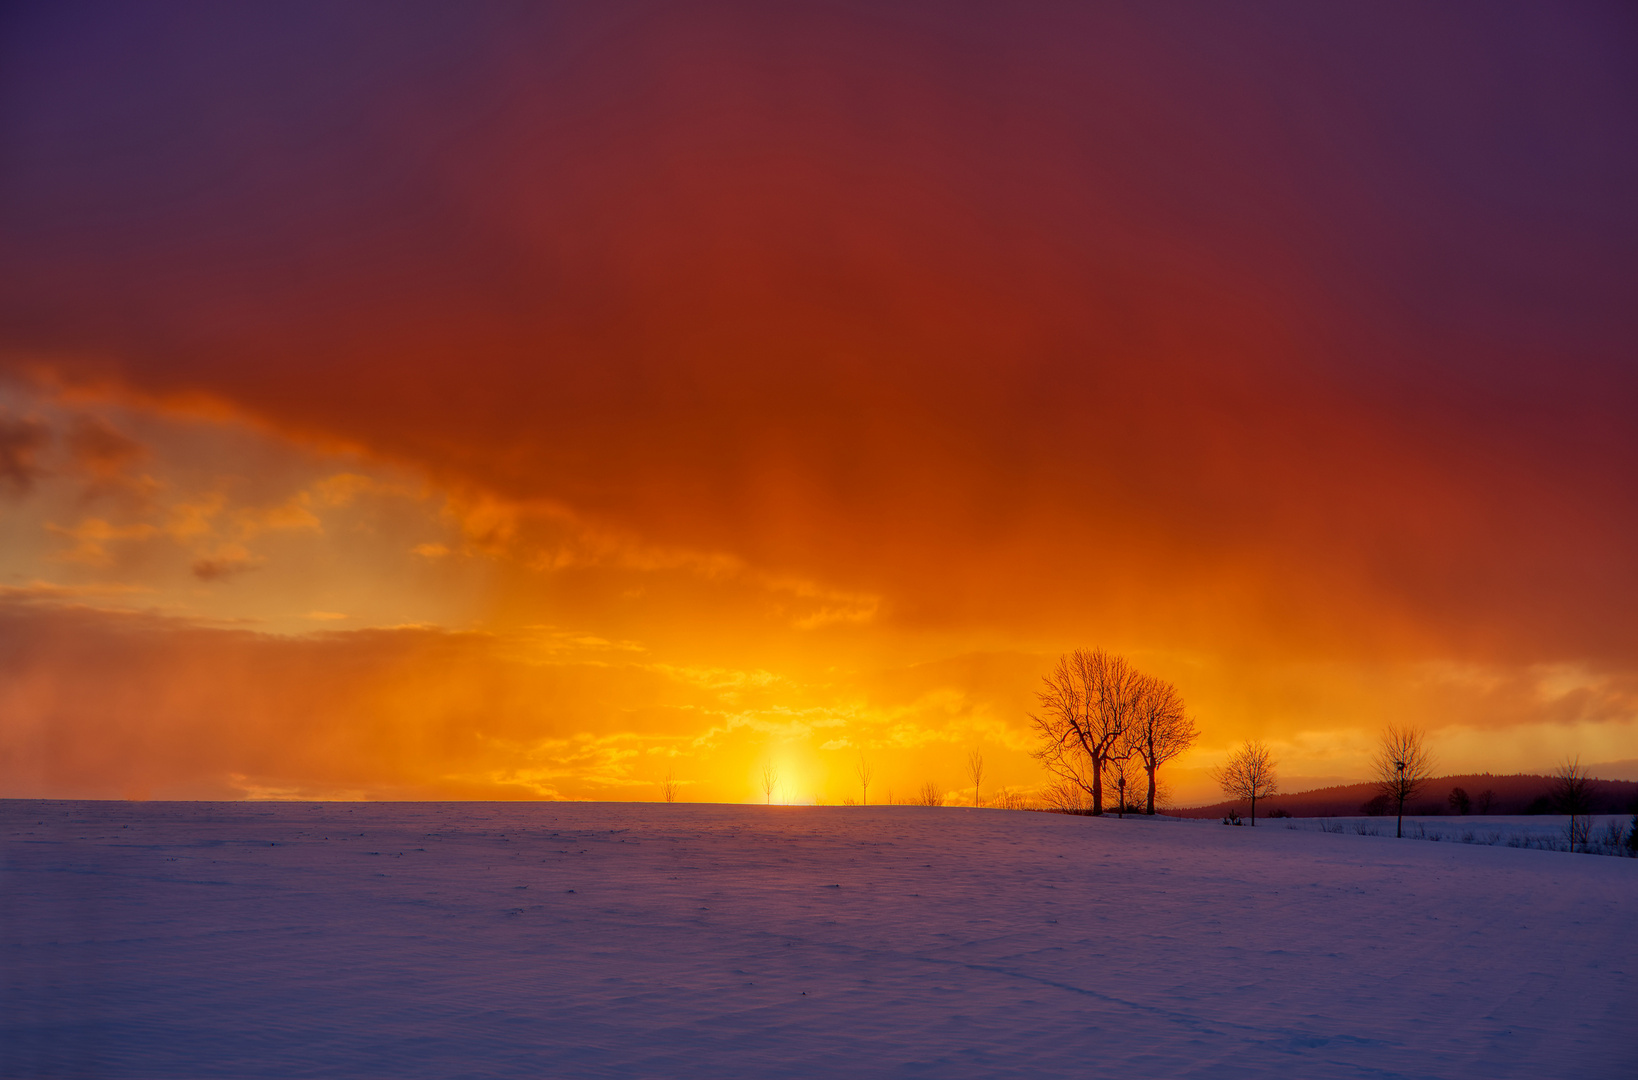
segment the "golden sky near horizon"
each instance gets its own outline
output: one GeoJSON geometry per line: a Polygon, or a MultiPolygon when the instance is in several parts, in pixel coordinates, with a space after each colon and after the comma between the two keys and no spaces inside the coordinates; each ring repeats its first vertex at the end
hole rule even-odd
{"type": "Polygon", "coordinates": [[[688,12],[637,4],[537,9],[152,8],[69,18],[44,5],[8,12],[0,73],[0,796],[654,799],[668,770],[689,799],[761,800],[760,766],[777,765],[781,802],[841,801],[861,749],[877,764],[872,800],[934,781],[965,802],[967,750],[985,750],[988,789],[1039,785],[1027,715],[1041,676],[1063,650],[1102,646],[1178,683],[1204,735],[1170,773],[1178,800],[1214,798],[1206,772],[1240,738],[1267,738],[1290,786],[1357,778],[1384,723],[1424,724],[1447,771],[1540,771],[1570,753],[1615,773],[1638,768],[1638,312],[1638,116],[1631,17],[1617,10],[1405,9],[1385,21],[1276,3],[1179,22],[1142,9],[706,5],[688,12]]]}

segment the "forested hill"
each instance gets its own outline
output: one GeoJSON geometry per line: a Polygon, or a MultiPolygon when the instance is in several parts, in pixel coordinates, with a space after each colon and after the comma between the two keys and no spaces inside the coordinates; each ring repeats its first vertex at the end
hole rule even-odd
{"type": "MultiPolygon", "coordinates": [[[[1554,781],[1550,776],[1530,774],[1497,775],[1465,774],[1433,778],[1406,807],[1407,815],[1454,815],[1460,813],[1460,800],[1452,801],[1453,792],[1458,788],[1466,794],[1468,814],[1513,815],[1556,812],[1549,797],[1554,781]]],[[[1272,796],[1258,801],[1257,816],[1261,818],[1280,810],[1293,817],[1354,816],[1371,813],[1367,805],[1378,793],[1376,786],[1367,782],[1272,796]]],[[[1638,781],[1595,780],[1592,811],[1596,813],[1638,812],[1638,781]]],[[[1245,802],[1225,801],[1204,806],[1167,810],[1172,814],[1187,817],[1223,817],[1231,808],[1246,813],[1245,802]]]]}

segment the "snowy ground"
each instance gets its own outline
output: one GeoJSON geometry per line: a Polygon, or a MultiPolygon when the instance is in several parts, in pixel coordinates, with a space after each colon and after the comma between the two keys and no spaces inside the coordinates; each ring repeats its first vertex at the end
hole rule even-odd
{"type": "MultiPolygon", "coordinates": [[[[1516,847],[1565,852],[1569,851],[1569,818],[1557,815],[1501,816],[1470,816],[1405,817],[1404,837],[1431,841],[1516,847]]],[[[1396,821],[1393,817],[1335,817],[1317,818],[1259,819],[1258,826],[1370,836],[1395,837],[1396,821]]],[[[1585,836],[1576,843],[1578,855],[1583,847],[1600,854],[1624,853],[1632,814],[1588,816],[1585,836]]]]}
{"type": "Polygon", "coordinates": [[[7,802],[0,817],[0,1075],[134,1077],[853,1077],[1622,1077],[1638,1075],[1632,1004],[1638,997],[1638,860],[1289,829],[1175,821],[1103,820],[1000,811],[607,804],[164,804],[7,802]]]}

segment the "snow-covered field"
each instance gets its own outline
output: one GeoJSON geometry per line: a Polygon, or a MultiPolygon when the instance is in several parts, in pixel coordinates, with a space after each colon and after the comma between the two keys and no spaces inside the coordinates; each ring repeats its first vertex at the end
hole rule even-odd
{"type": "Polygon", "coordinates": [[[800,808],[646,804],[180,804],[0,802],[0,1072],[9,1077],[854,1077],[1628,1077],[1638,1075],[1638,861],[1523,849],[1260,827],[931,808],[800,808]]]}

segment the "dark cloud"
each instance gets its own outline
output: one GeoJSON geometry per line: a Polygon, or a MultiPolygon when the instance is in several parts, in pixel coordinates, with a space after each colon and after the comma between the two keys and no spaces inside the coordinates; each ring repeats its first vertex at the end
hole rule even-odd
{"type": "Polygon", "coordinates": [[[257,568],[260,564],[249,554],[208,557],[197,559],[191,565],[191,573],[202,581],[209,582],[222,581],[257,568]]]}

